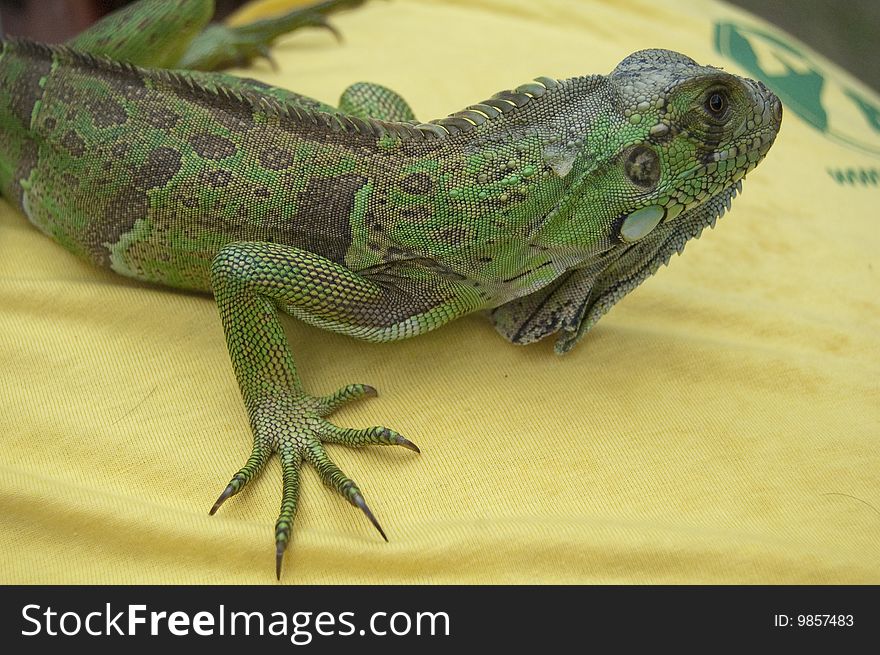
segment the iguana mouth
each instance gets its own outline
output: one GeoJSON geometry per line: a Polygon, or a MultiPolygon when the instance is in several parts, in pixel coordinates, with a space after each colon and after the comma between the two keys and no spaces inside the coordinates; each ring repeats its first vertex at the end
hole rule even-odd
{"type": "MultiPolygon", "coordinates": [[[[718,175],[717,171],[726,163],[730,168],[733,183],[738,181],[759,164],[769,151],[775,140],[776,133],[773,129],[769,128],[754,135],[750,141],[741,142],[724,150],[711,151],[703,155],[697,164],[679,174],[675,179],[679,182],[698,176],[712,177],[718,175]]],[[[722,190],[719,195],[726,191],[722,190]]]]}
{"type": "MultiPolygon", "coordinates": [[[[745,157],[743,164],[747,167],[743,175],[754,168],[766,155],[775,140],[777,131],[770,126],[753,135],[751,140],[741,142],[724,150],[712,152],[705,156],[702,166],[694,167],[698,170],[703,169],[714,163],[735,160],[745,157]]],[[[737,165],[736,169],[741,168],[737,165]]]]}

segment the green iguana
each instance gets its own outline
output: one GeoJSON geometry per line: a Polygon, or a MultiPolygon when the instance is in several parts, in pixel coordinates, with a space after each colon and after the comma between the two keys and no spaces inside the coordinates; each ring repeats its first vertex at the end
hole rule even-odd
{"type": "Polygon", "coordinates": [[[328,396],[310,396],[301,383],[278,316],[279,310],[319,327],[373,342],[415,337],[468,313],[485,310],[502,336],[521,345],[557,333],[556,351],[566,353],[608,309],[721,216],[741,187],[741,180],[768,152],[781,125],[782,103],[760,82],[741,78],[667,50],[644,50],[628,56],[609,74],[558,80],[542,77],[438,120],[419,123],[401,98],[378,85],[356,84],[344,93],[338,110],[302,95],[224,74],[183,70],[224,66],[259,56],[278,34],[303,25],[321,25],[326,13],[357,2],[337,0],[241,28],[205,28],[213,12],[213,0],[144,0],[101,21],[62,47],[8,39],[0,52],[0,189],[39,229],[76,255],[127,276],[172,287],[213,293],[218,304],[231,359],[253,430],[253,452],[219,497],[211,513],[258,474],[273,453],[280,454],[284,492],[275,531],[277,576],[291,535],[303,460],[315,467],[323,481],[363,511],[385,538],[357,485],[326,455],[324,444],[417,446],[389,428],[344,429],[324,419],[341,404],[377,393],[370,385],[351,384],[328,396]]]}

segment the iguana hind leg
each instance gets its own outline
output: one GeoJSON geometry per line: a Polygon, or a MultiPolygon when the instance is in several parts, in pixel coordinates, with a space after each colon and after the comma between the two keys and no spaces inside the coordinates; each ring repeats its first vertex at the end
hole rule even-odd
{"type": "Polygon", "coordinates": [[[214,0],[141,0],[109,14],[75,37],[67,41],[68,46],[93,54],[152,68],[175,68],[192,41],[207,25],[214,13],[214,0]]]}
{"type": "Polygon", "coordinates": [[[320,27],[328,29],[339,36],[325,18],[331,13],[360,5],[365,0],[326,0],[295,9],[282,15],[239,26],[208,24],[214,13],[214,0],[141,0],[107,15],[77,36],[68,41],[66,45],[97,55],[146,67],[210,71],[245,65],[260,57],[270,59],[269,48],[278,37],[304,27],[320,27]]]}
{"type": "Polygon", "coordinates": [[[211,71],[246,65],[258,57],[272,61],[269,48],[279,36],[306,27],[318,27],[328,29],[339,39],[339,34],[326,19],[327,15],[343,9],[352,8],[362,4],[365,0],[324,0],[291,11],[281,15],[238,26],[230,26],[217,23],[209,26],[194,38],[180,60],[179,67],[191,70],[211,71]]]}

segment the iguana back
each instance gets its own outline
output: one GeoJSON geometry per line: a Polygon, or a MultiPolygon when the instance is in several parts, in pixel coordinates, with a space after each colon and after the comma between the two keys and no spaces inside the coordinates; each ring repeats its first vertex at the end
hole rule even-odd
{"type": "MultiPolygon", "coordinates": [[[[128,276],[181,288],[210,291],[210,262],[221,247],[235,241],[273,242],[304,249],[357,271],[398,261],[417,261],[441,275],[483,277],[488,285],[520,274],[542,256],[528,250],[528,237],[562,198],[568,184],[543,161],[539,135],[571,111],[571,89],[558,85],[553,99],[512,96],[531,106],[518,112],[519,140],[511,141],[511,121],[488,104],[481,125],[466,124],[466,134],[447,119],[445,128],[358,118],[315,111],[315,101],[280,101],[254,84],[246,89],[229,87],[226,76],[140,68],[65,48],[10,40],[2,44],[0,84],[11,91],[0,99],[0,185],[4,196],[16,202],[35,225],[72,252],[128,276]],[[483,203],[474,187],[488,179],[480,167],[504,159],[491,184],[504,190],[483,203]],[[481,265],[503,248],[502,268],[481,265]],[[539,194],[527,189],[544,170],[539,194]]],[[[597,77],[585,80],[594,93],[606,82],[597,77]]]]}

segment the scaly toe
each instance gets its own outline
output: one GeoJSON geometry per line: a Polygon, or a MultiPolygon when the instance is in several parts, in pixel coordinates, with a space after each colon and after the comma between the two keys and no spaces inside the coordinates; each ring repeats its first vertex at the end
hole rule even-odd
{"type": "Polygon", "coordinates": [[[319,416],[326,416],[345,404],[363,398],[370,398],[378,396],[378,392],[374,387],[363,384],[352,384],[338,390],[332,394],[316,398],[319,416]]]}

